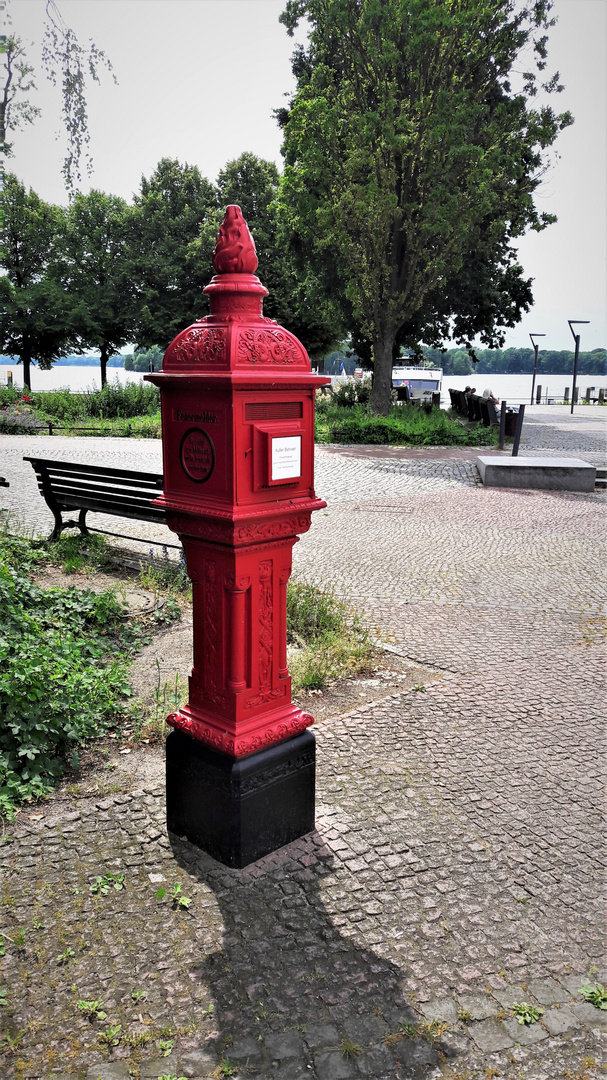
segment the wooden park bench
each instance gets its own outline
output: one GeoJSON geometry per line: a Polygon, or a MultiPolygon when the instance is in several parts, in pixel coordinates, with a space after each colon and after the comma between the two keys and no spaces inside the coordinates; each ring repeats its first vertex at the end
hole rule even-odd
{"type": "Polygon", "coordinates": [[[86,536],[90,531],[168,547],[178,547],[171,544],[162,545],[158,542],[101,529],[87,527],[86,516],[88,511],[163,524],[166,520],[164,510],[152,504],[163,490],[163,475],[33,457],[23,457],[34,467],[40,492],[54,516],[55,525],[49,539],[57,539],[65,528],[77,527],[86,536]],[[63,520],[63,513],[78,511],[78,519],[63,520]]]}

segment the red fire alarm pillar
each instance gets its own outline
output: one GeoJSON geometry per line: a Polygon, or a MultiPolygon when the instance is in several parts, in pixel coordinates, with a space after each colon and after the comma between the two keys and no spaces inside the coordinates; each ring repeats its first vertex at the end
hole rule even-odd
{"type": "Polygon", "coordinates": [[[254,272],[257,265],[254,243],[238,206],[228,206],[213,255],[214,276],[207,288],[212,313],[181,332],[167,348],[161,373],[145,376],[161,390],[164,472],[164,493],[157,503],[165,508],[168,526],[181,537],[193,586],[194,656],[188,703],[166,720],[174,729],[167,741],[167,815],[169,829],[187,838],[230,866],[243,866],[313,829],[315,753],[311,716],[292,703],[286,652],[286,593],[294,542],[310,525],[311,512],[326,505],[314,492],[314,393],[330,380],[312,374],[306,350],[292,334],[261,314],[266,290],[254,272]]]}

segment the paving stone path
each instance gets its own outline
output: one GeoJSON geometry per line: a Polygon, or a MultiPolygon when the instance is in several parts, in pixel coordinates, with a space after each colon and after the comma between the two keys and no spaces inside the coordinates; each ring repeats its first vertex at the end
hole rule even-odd
{"type": "MultiPolygon", "coordinates": [[[[133,790],[66,808],[50,803],[19,815],[1,849],[0,932],[27,931],[23,946],[8,941],[0,972],[1,1039],[24,1032],[13,1052],[0,1046],[0,1076],[97,1080],[170,1077],[253,1076],[264,1078],[467,1080],[496,1076],[518,1080],[593,1080],[603,1014],[579,994],[582,982],[606,982],[600,939],[602,721],[604,717],[604,583],[605,495],[483,489],[477,482],[473,453],[365,453],[364,448],[318,448],[316,489],[329,503],[294,550],[297,575],[332,581],[369,617],[391,649],[438,670],[439,680],[318,724],[317,831],[243,871],[229,871],[164,829],[163,788],[133,790]],[[125,889],[92,896],[89,884],[102,873],[125,873],[125,889]],[[535,1006],[539,1020],[520,1026],[510,1006],[524,1002],[535,1006]],[[168,895],[176,882],[193,902],[188,910],[175,909],[168,895]],[[77,1006],[78,1001],[99,1002],[91,1019],[77,1006]]],[[[560,418],[553,408],[536,412],[525,451],[573,454],[602,465],[603,415],[598,409],[560,418]]],[[[160,444],[127,440],[36,439],[36,453],[160,469],[160,444]]],[[[20,457],[32,451],[33,440],[3,438],[0,472],[12,482],[0,499],[27,528],[46,530],[49,516],[20,457]]],[[[141,539],[163,534],[132,523],[141,539]]]]}

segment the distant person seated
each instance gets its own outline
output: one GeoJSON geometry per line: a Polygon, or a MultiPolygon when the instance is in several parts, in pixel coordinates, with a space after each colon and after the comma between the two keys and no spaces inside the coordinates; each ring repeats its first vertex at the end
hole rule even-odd
{"type": "Polygon", "coordinates": [[[483,393],[483,398],[486,399],[491,400],[496,407],[499,403],[499,400],[493,395],[490,389],[485,389],[483,393]]]}

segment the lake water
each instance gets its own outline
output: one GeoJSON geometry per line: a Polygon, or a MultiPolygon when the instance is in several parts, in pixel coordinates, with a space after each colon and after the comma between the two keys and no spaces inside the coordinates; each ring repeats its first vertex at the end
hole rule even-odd
{"type": "MultiPolygon", "coordinates": [[[[442,396],[446,404],[449,400],[448,388],[464,389],[466,385],[475,385],[479,395],[488,387],[499,400],[503,398],[514,404],[530,401],[532,375],[482,375],[478,374],[463,376],[444,376],[442,384],[442,396]]],[[[48,391],[68,387],[75,392],[82,392],[91,389],[100,389],[100,368],[84,366],[55,367],[48,371],[42,371],[32,365],[31,372],[32,391],[48,391]]],[[[572,374],[539,375],[535,383],[542,386],[542,402],[547,396],[562,400],[565,388],[569,386],[571,395],[572,374]]],[[[126,371],[122,368],[108,368],[108,382],[118,381],[122,386],[131,381],[141,382],[144,373],[126,371]]],[[[607,387],[607,375],[583,375],[578,377],[580,400],[588,387],[607,387]]],[[[0,368],[0,383],[6,382],[5,373],[12,370],[14,383],[18,388],[23,386],[22,367],[15,364],[2,364],[0,368]]]]}

